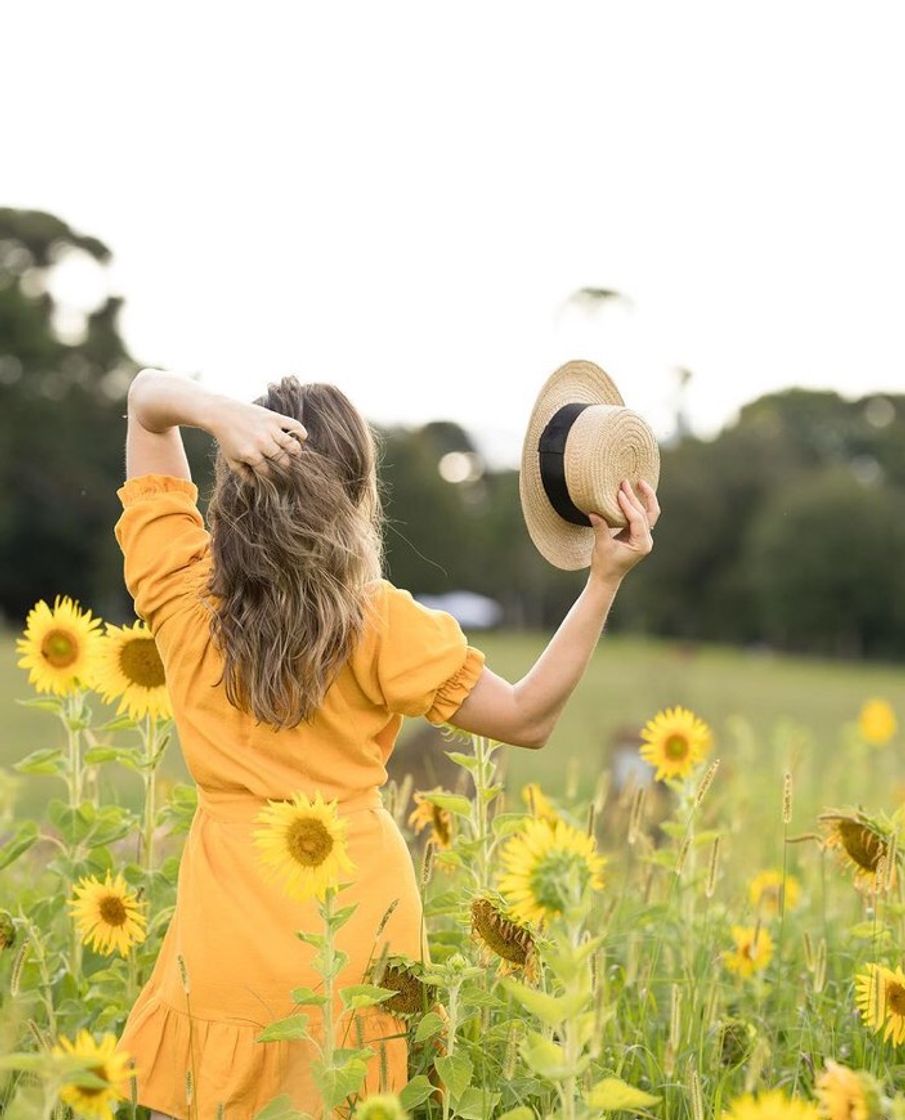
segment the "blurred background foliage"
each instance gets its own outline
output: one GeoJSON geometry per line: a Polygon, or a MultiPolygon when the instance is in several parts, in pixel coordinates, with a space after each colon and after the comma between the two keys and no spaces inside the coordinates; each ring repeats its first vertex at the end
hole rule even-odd
{"type": "MultiPolygon", "coordinates": [[[[659,495],[663,509],[653,556],[626,580],[612,617],[611,628],[690,641],[709,640],[839,656],[893,658],[905,652],[905,395],[873,395],[851,402],[834,393],[792,389],[755,400],[713,440],[690,436],[678,417],[674,441],[664,448],[659,495]]],[[[69,254],[86,254],[102,266],[111,258],[107,247],[44,212],[0,209],[0,614],[8,627],[19,630],[33,602],[66,592],[112,622],[133,617],[112,529],[121,509],[115,490],[124,481],[125,399],[128,384],[140,365],[126,350],[116,325],[122,298],[110,297],[75,325],[64,320],[47,284],[50,271],[69,254]]],[[[467,432],[453,422],[437,421],[416,429],[380,429],[381,478],[387,516],[387,575],[416,594],[466,589],[491,596],[503,606],[506,628],[553,628],[559,623],[583,585],[586,573],[557,571],[539,556],[526,533],[519,504],[517,471],[488,471],[467,432]]],[[[182,430],[204,511],[212,479],[210,438],[198,429],[182,430]]]]}

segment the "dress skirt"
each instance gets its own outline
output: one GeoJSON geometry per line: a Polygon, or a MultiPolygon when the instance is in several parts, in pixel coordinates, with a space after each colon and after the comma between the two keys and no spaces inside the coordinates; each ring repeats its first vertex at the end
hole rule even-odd
{"type": "MultiPolygon", "coordinates": [[[[316,1051],[308,1041],[257,1042],[257,1036],[273,1021],[298,1013],[307,1014],[309,1032],[322,1039],[322,1008],[294,1004],[290,992],[298,986],[323,991],[323,978],[310,966],[317,949],[298,938],[296,931],[324,932],[316,900],[291,900],[262,870],[252,832],[263,825],[253,819],[267,803],[250,795],[224,797],[199,788],[199,803],[183,848],[178,877],[176,906],[153,969],[130,1012],[116,1047],[134,1057],[138,1103],[184,1120],[251,1120],[273,1097],[287,1093],[294,1107],[320,1119],[324,1112],[310,1066],[316,1051]],[[184,959],[188,984],[186,991],[177,956],[184,959]],[[192,1104],[188,1101],[187,1070],[191,1070],[192,1104]]],[[[355,1048],[360,1036],[342,1009],[339,988],[368,981],[367,972],[387,942],[389,955],[429,961],[416,874],[406,841],[375,787],[336,807],[347,822],[346,847],[356,869],[341,876],[352,883],[335,897],[335,908],[358,904],[353,916],[334,934],[334,943],[349,959],[334,979],[335,1046],[355,1048]],[[399,900],[377,940],[377,928],[394,899],[399,900]]],[[[358,1010],[362,1044],[375,1050],[359,1100],[381,1091],[398,1092],[408,1082],[406,1021],[379,1007],[358,1010]]]]}

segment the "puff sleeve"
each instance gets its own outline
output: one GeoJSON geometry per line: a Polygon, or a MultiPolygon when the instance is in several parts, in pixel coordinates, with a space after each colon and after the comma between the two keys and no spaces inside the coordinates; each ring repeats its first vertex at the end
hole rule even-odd
{"type": "Polygon", "coordinates": [[[150,473],[129,478],[116,492],[123,506],[123,511],[114,526],[114,534],[124,556],[124,581],[134,601],[137,615],[145,621],[153,632],[173,614],[188,589],[187,577],[203,559],[209,556],[210,536],[197,505],[198,492],[196,484],[185,478],[163,474],[150,473]]]}
{"type": "Polygon", "coordinates": [[[383,703],[391,712],[411,716],[423,716],[434,725],[446,723],[463,702],[481,675],[485,660],[484,653],[469,644],[457,620],[447,612],[426,607],[415,600],[410,593],[383,580],[379,626],[372,670],[383,703]]]}

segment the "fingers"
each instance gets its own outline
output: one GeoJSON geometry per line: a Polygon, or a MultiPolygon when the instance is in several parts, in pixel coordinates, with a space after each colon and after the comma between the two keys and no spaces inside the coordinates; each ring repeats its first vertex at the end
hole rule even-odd
{"type": "Polygon", "coordinates": [[[639,480],[639,488],[642,492],[644,503],[650,526],[653,527],[659,518],[661,509],[654,490],[644,479],[639,480]]]}
{"type": "Polygon", "coordinates": [[[633,548],[646,552],[652,551],[652,540],[646,512],[635,497],[634,502],[629,495],[630,488],[625,482],[618,492],[618,499],[629,523],[630,537],[629,542],[633,548]]]}

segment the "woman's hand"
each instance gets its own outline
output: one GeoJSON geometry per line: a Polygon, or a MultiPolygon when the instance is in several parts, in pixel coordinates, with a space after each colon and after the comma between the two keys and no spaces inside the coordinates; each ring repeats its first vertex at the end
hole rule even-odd
{"type": "Polygon", "coordinates": [[[618,501],[628,520],[628,526],[614,536],[607,520],[595,513],[588,514],[594,528],[596,538],[591,565],[591,577],[607,582],[618,582],[638,563],[653,550],[651,531],[660,515],[660,509],[654,490],[643,479],[639,483],[639,489],[644,500],[643,504],[627,480],[623,480],[618,493],[618,501]]]}
{"type": "Polygon", "coordinates": [[[307,430],[299,420],[255,404],[222,397],[209,429],[220,445],[221,450],[230,468],[246,481],[253,481],[256,474],[270,477],[273,473],[269,464],[270,459],[287,461],[289,456],[301,454],[301,442],[307,438],[307,430]]]}

